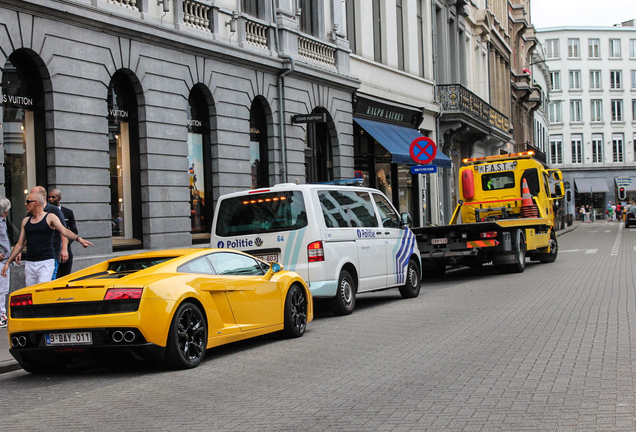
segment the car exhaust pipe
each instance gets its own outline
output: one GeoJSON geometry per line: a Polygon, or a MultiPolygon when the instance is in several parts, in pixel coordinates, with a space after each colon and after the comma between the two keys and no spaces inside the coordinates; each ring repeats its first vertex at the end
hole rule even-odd
{"type": "Polygon", "coordinates": [[[15,336],[11,338],[11,341],[12,347],[17,348],[19,345],[18,337],[15,337],[15,336]]]}
{"type": "Polygon", "coordinates": [[[129,343],[134,341],[136,336],[135,337],[135,333],[132,331],[126,331],[123,336],[125,341],[129,343]]]}
{"type": "Polygon", "coordinates": [[[118,330],[118,331],[113,332],[111,337],[114,342],[119,343],[123,340],[124,336],[122,332],[118,330]]]}
{"type": "Polygon", "coordinates": [[[11,343],[14,348],[27,346],[26,345],[27,341],[26,337],[24,335],[20,336],[15,336],[11,338],[11,343]]]}

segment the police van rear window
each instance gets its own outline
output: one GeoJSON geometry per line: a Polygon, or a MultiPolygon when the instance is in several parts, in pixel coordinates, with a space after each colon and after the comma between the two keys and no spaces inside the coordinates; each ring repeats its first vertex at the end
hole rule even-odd
{"type": "Polygon", "coordinates": [[[302,191],[286,191],[284,192],[272,192],[235,197],[222,200],[219,205],[216,227],[216,236],[228,236],[252,234],[267,232],[287,231],[299,229],[307,226],[307,216],[302,191]]]}

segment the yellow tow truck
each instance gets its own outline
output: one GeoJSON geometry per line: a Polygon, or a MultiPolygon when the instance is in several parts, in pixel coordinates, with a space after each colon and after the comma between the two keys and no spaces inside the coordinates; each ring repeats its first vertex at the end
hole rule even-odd
{"type": "Polygon", "coordinates": [[[555,262],[558,250],[554,208],[555,201],[563,198],[562,172],[557,169],[549,169],[533,157],[534,151],[469,159],[464,159],[459,174],[459,202],[448,225],[413,228],[421,255],[424,275],[441,276],[449,266],[464,265],[475,268],[491,261],[500,273],[519,273],[525,271],[526,257],[546,263],[555,262]]]}

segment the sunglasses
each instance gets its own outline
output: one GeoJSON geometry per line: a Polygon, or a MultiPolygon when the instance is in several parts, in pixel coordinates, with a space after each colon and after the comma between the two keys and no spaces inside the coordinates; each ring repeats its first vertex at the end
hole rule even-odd
{"type": "Polygon", "coordinates": [[[35,203],[37,201],[35,200],[28,200],[28,198],[25,202],[26,205],[27,203],[27,205],[31,203],[35,203]]]}

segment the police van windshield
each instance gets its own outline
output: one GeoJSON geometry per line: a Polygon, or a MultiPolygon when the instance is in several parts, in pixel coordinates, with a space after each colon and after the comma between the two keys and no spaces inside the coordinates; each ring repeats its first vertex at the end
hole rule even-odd
{"type": "Polygon", "coordinates": [[[225,199],[220,202],[216,226],[216,235],[223,236],[241,235],[257,233],[296,230],[307,226],[307,216],[302,192],[296,191],[286,191],[284,192],[273,192],[241,196],[225,199]]]}

